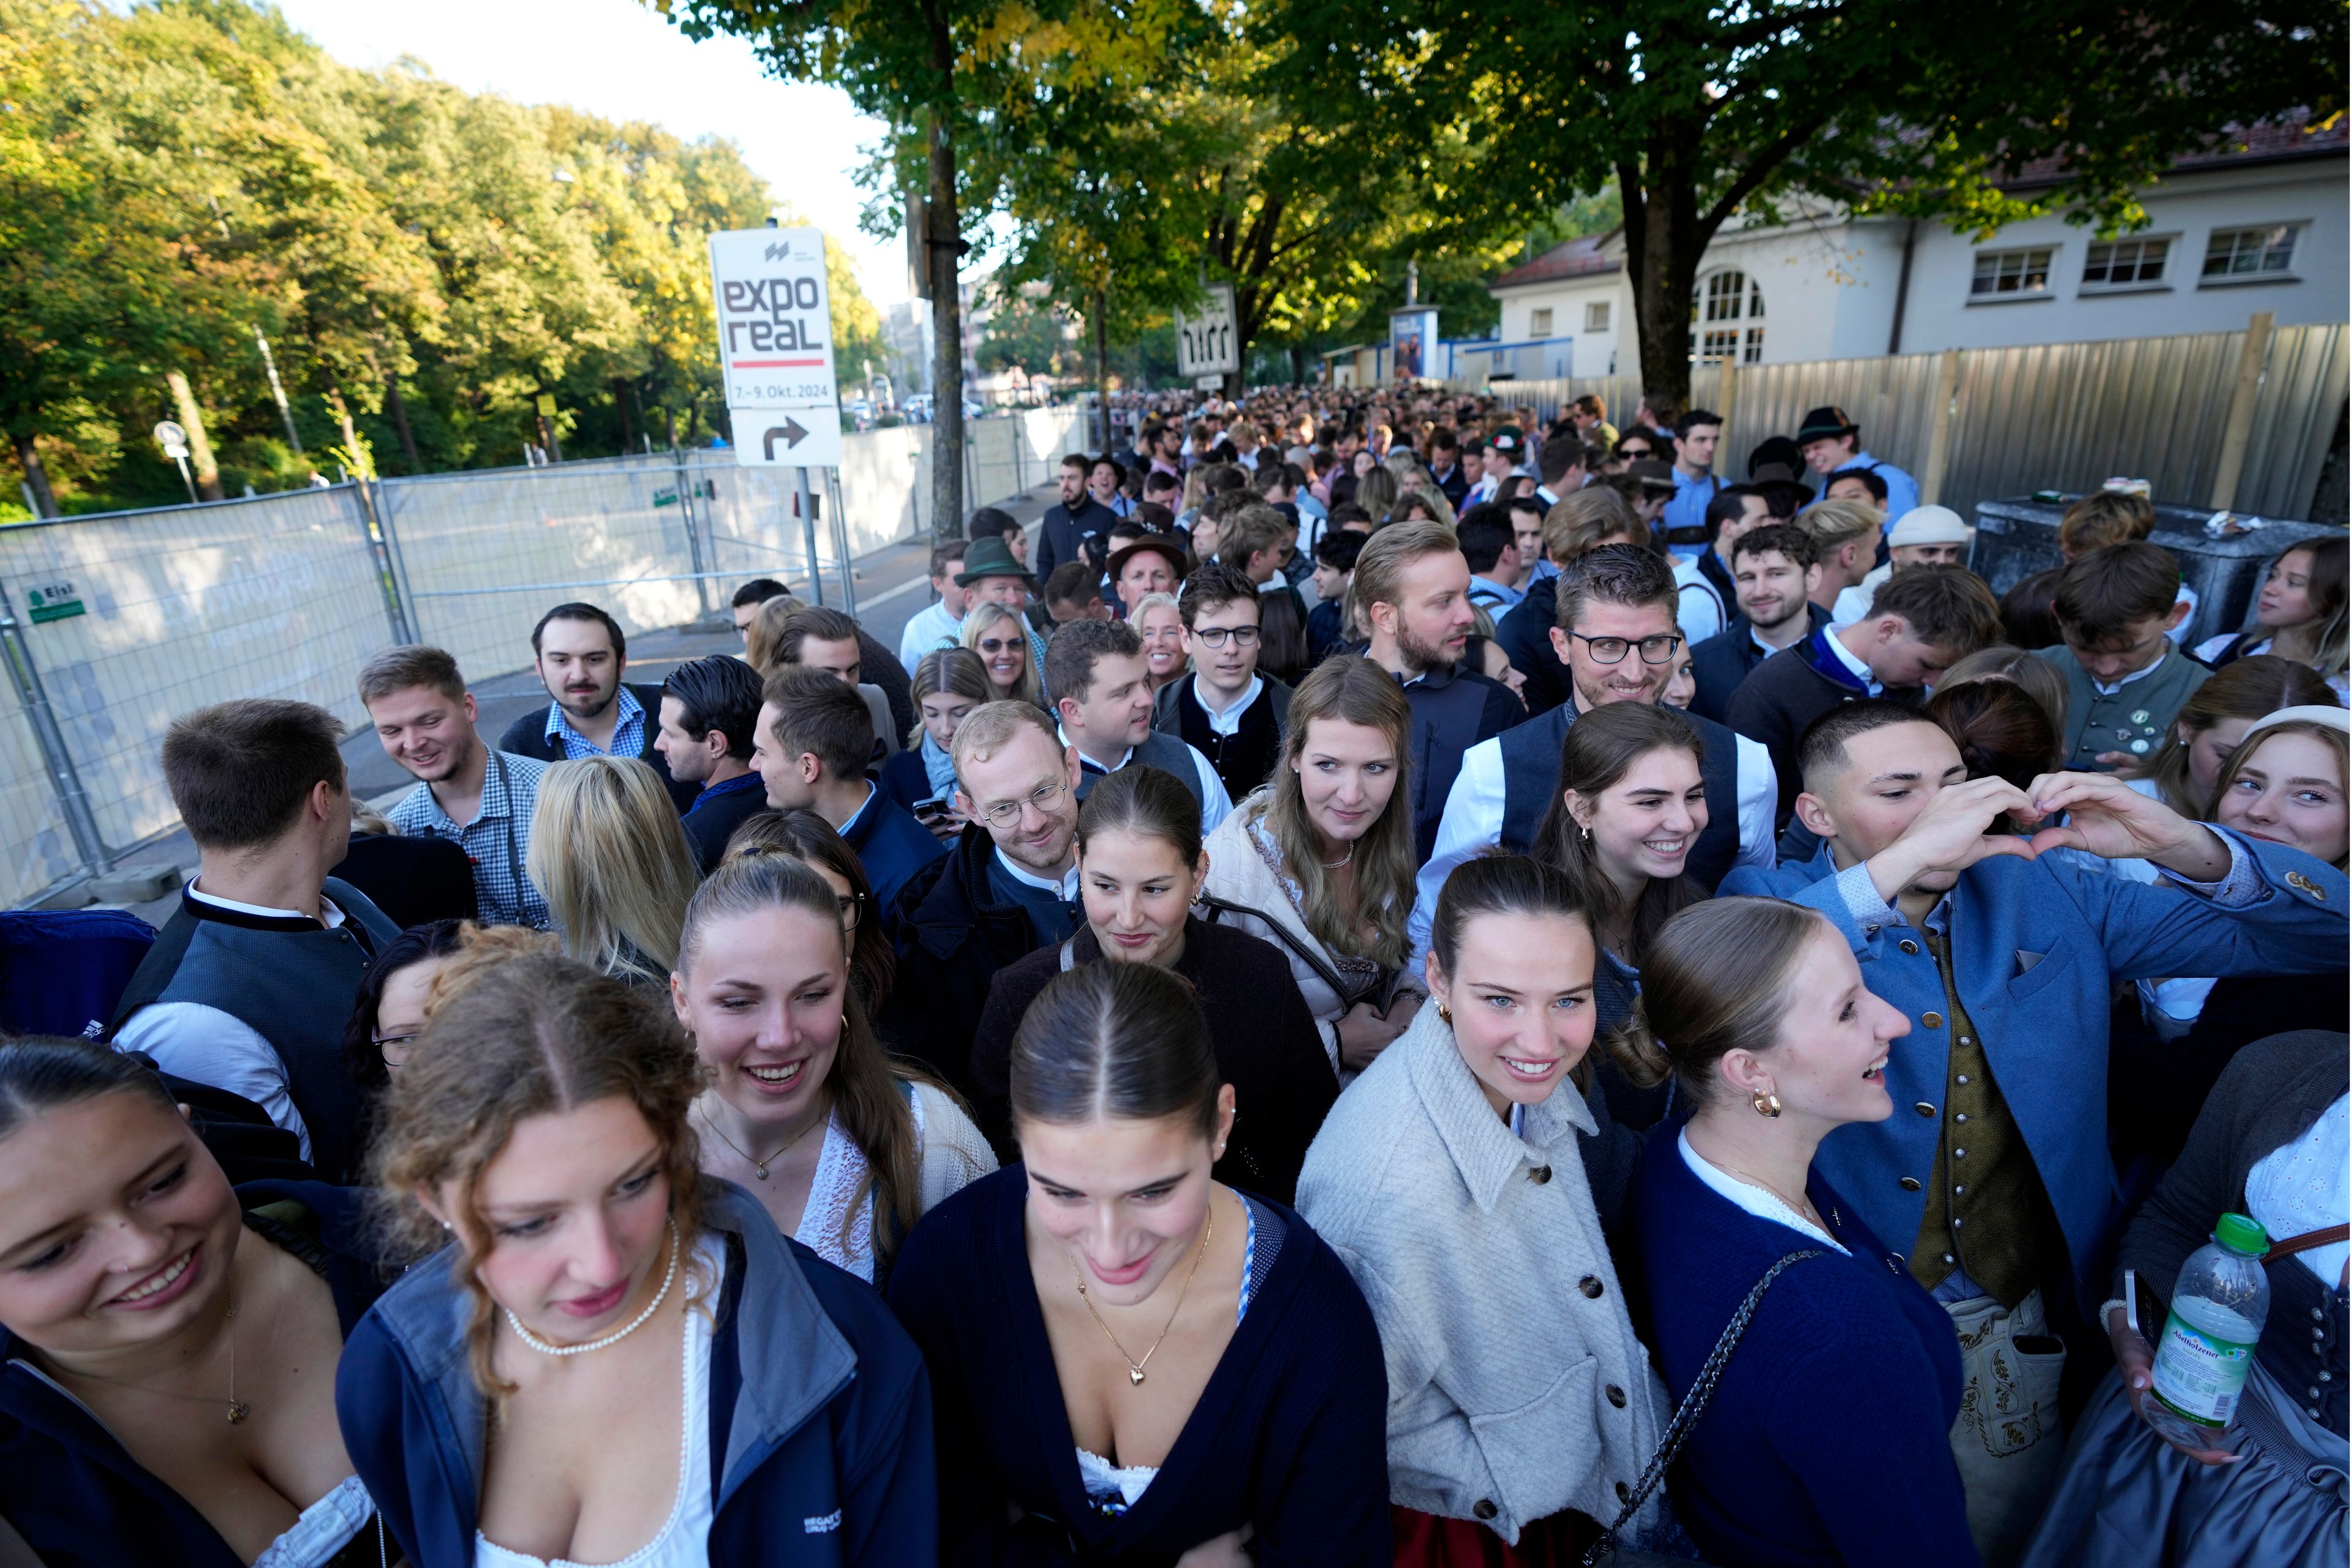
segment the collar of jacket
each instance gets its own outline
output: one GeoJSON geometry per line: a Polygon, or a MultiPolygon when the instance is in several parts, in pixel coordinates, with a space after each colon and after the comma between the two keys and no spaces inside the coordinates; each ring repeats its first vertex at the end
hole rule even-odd
{"type": "MultiPolygon", "coordinates": [[[[734,1310],[721,1312],[715,1335],[733,1338],[741,1374],[713,1510],[723,1507],[736,1487],[776,1447],[833,1399],[856,1373],[856,1353],[820,1304],[782,1235],[760,1204],[734,1184],[706,1176],[703,1181],[704,1230],[725,1242],[730,1268],[742,1272],[720,1295],[734,1310]]],[[[471,1479],[464,1493],[478,1499],[484,1470],[488,1413],[472,1376],[465,1330],[472,1310],[469,1295],[454,1272],[458,1252],[454,1245],[420,1262],[378,1301],[375,1310],[383,1326],[442,1405],[443,1417],[463,1453],[471,1479]]]]}
{"type": "Polygon", "coordinates": [[[975,919],[1009,918],[1027,929],[1027,915],[1017,904],[994,901],[989,886],[988,862],[996,846],[983,825],[975,823],[958,836],[954,848],[931,863],[940,868],[929,887],[902,921],[902,929],[911,928],[910,940],[919,943],[941,960],[952,954],[969,936],[975,919]]]}
{"type": "Polygon", "coordinates": [[[1464,1183],[1483,1212],[1492,1212],[1508,1183],[1529,1167],[1581,1156],[1572,1142],[1557,1148],[1573,1132],[1595,1137],[1599,1129],[1580,1090],[1564,1075],[1547,1100],[1526,1107],[1523,1135],[1514,1135],[1494,1109],[1462,1057],[1452,1028],[1440,1017],[1433,999],[1421,1006],[1413,1023],[1389,1051],[1401,1056],[1418,1095],[1464,1183]]]}
{"type": "MultiPolygon", "coordinates": [[[[183,888],[181,909],[192,919],[255,931],[289,934],[316,933],[329,930],[322,921],[301,915],[265,915],[226,907],[193,896],[193,879],[183,888]]],[[[322,895],[342,906],[325,893],[322,884],[322,895]]],[[[351,919],[346,910],[346,922],[351,919]]]]}

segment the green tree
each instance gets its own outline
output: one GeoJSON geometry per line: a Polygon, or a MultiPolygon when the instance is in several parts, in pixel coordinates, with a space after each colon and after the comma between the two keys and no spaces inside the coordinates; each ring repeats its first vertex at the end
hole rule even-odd
{"type": "Polygon", "coordinates": [[[1269,83],[1291,119],[1342,135],[1369,154],[1403,146],[1428,159],[1420,192],[1465,235],[1524,232],[1529,216],[1613,182],[1622,202],[1645,384],[1678,402],[1688,395],[1692,285],[1708,241],[1735,214],[1770,218],[1801,198],[1829,198],[1861,213],[1902,212],[1982,230],[2043,210],[2113,230],[2146,222],[2133,195],[2179,154],[2226,137],[2225,128],[2296,114],[2330,114],[2343,100],[2346,8],[2336,0],[2276,0],[2260,8],[2171,1],[2119,7],[2090,0],[1779,0],[1725,7],[1709,0],[1654,0],[1635,12],[1586,2],[1530,8],[1499,29],[1486,13],[1437,0],[1271,0],[1251,13],[1255,35],[1314,67],[1269,83]],[[2000,188],[2028,164],[2049,162],[2063,170],[2057,184],[2023,200],[2000,188]]]}

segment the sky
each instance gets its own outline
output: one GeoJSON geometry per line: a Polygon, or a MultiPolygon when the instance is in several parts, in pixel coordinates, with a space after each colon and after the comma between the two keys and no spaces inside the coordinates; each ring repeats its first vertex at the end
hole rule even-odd
{"type": "Polygon", "coordinates": [[[710,134],[731,140],[783,205],[822,229],[850,254],[868,298],[883,310],[908,298],[903,240],[875,240],[856,226],[865,198],[853,178],[884,126],[856,112],[845,93],[829,87],[785,84],[763,73],[747,43],[730,36],[692,42],[641,0],[406,0],[362,5],[350,0],[277,0],[287,18],[341,61],[368,68],[388,65],[404,55],[422,60],[443,80],[530,103],[561,103],[607,119],[648,121],[688,140],[710,134]]]}

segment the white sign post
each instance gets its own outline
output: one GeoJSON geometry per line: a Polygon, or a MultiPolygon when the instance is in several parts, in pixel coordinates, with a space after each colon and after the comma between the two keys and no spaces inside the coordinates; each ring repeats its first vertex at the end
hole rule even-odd
{"type": "Polygon", "coordinates": [[[1180,374],[1201,384],[1202,378],[1225,376],[1240,371],[1234,292],[1230,283],[1207,284],[1203,304],[1195,310],[1174,311],[1180,374]]]}
{"type": "MultiPolygon", "coordinates": [[[[831,329],[824,236],[814,226],[715,232],[709,237],[719,349],[736,460],[742,467],[790,467],[798,469],[798,501],[815,603],[824,603],[816,546],[815,494],[811,469],[838,468],[842,455],[839,405],[831,329]]],[[[845,591],[851,571],[844,534],[840,552],[845,591]]]]}

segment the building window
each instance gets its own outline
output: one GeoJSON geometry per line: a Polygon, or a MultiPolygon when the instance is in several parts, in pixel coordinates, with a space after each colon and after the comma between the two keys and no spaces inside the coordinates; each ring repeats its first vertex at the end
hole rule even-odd
{"type": "Polygon", "coordinates": [[[1971,299],[2048,295],[2049,275],[2054,252],[2050,247],[2027,249],[1977,252],[1970,289],[1971,299]]]}
{"type": "Polygon", "coordinates": [[[1551,335],[1554,312],[1549,308],[1531,310],[1529,327],[1530,337],[1540,339],[1551,335]]]}
{"type": "Polygon", "coordinates": [[[2081,286],[2087,290],[2138,287],[2162,283],[2170,239],[2158,237],[2091,243],[2088,248],[2081,286]]]}
{"type": "Polygon", "coordinates": [[[1695,360],[1701,363],[1755,363],[1760,362],[1764,331],[1762,321],[1765,312],[1760,289],[1738,269],[1713,273],[1700,281],[1694,297],[1695,360]]]}
{"type": "Polygon", "coordinates": [[[1584,329],[1587,333],[1604,333],[1611,331],[1611,302],[1603,300],[1590,302],[1586,305],[1584,329]]]}
{"type": "Polygon", "coordinates": [[[2212,231],[2201,269],[2201,282],[2292,278],[2294,256],[2300,229],[2299,225],[2280,225],[2212,231]]]}

